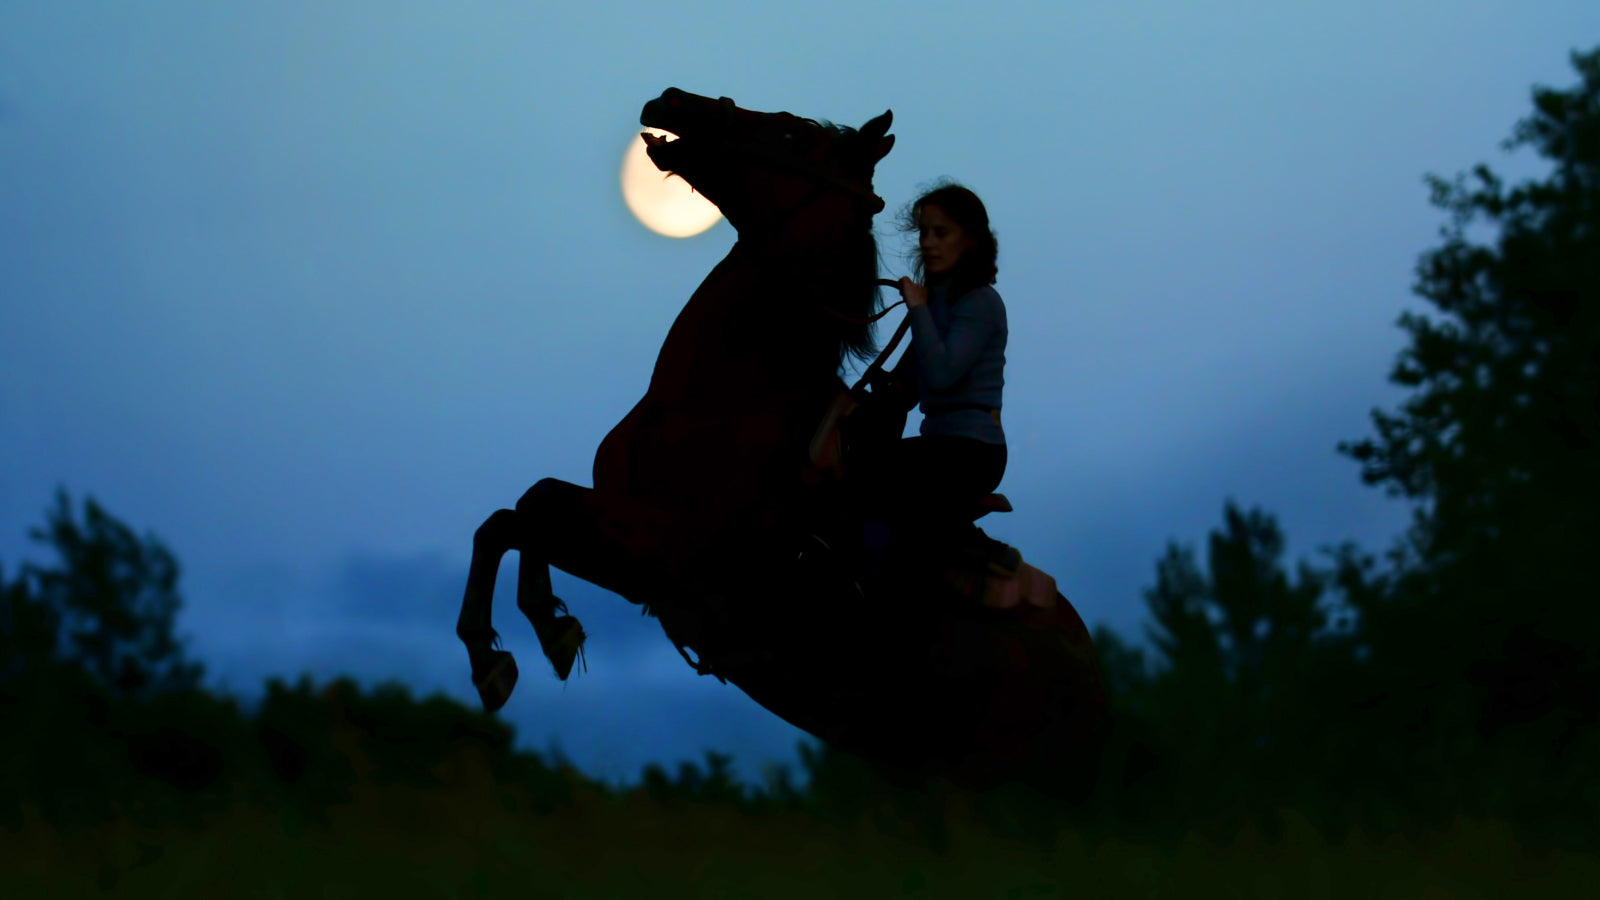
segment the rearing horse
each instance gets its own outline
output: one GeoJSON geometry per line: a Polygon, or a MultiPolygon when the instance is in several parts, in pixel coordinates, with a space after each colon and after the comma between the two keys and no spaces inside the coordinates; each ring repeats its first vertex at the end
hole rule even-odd
{"type": "Polygon", "coordinates": [[[497,568],[506,550],[519,551],[518,602],[560,678],[566,679],[585,636],[551,589],[550,565],[646,606],[678,647],[696,652],[698,670],[732,682],[775,714],[831,744],[904,769],[934,769],[974,782],[1086,776],[1106,721],[1104,689],[1086,628],[1065,598],[1002,610],[962,600],[917,571],[905,571],[868,592],[840,568],[847,556],[822,554],[833,566],[810,564],[802,549],[846,545],[853,530],[837,485],[814,485],[801,478],[813,432],[845,386],[838,373],[845,357],[870,358],[875,349],[868,317],[880,306],[872,217],[885,206],[871,186],[875,166],[894,145],[890,111],[852,129],[669,89],[645,105],[639,121],[677,137],[644,136],[651,161],[713,201],[738,232],[738,241],[693,294],[666,336],[645,395],[602,441],[595,457],[592,489],[546,477],[510,508],[494,512],[477,531],[457,633],[468,649],[474,683],[489,712],[505,704],[518,676],[511,654],[498,648],[490,611],[497,568]]]}

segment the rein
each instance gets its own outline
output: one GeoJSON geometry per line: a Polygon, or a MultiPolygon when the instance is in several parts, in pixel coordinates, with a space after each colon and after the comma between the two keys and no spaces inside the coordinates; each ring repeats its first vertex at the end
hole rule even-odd
{"type": "MultiPolygon", "coordinates": [[[[911,317],[907,315],[903,319],[889,342],[850,390],[852,394],[858,394],[871,377],[877,373],[894,351],[910,326],[911,317]]],[[[896,306],[903,305],[905,301],[901,300],[863,321],[848,318],[825,306],[821,307],[824,311],[854,324],[868,324],[881,318],[896,306]]],[[[881,278],[876,280],[878,285],[898,288],[899,282],[881,278]]]]}

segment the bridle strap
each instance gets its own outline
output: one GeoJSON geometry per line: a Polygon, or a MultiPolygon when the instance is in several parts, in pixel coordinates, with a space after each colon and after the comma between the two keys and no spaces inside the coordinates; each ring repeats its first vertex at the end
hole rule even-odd
{"type": "Polygon", "coordinates": [[[819,187],[832,187],[850,196],[861,206],[867,208],[872,215],[882,211],[885,205],[883,199],[871,191],[863,188],[857,183],[841,177],[832,172],[796,161],[759,144],[736,144],[732,146],[777,168],[786,170],[812,181],[819,187]]]}
{"type": "MultiPolygon", "coordinates": [[[[762,160],[776,167],[789,170],[816,183],[818,187],[831,186],[848,194],[869,209],[872,215],[882,211],[885,205],[883,199],[870,190],[865,190],[858,184],[840,177],[832,172],[799,162],[787,156],[775,152],[765,144],[739,142],[728,145],[762,160]]],[[[732,98],[723,97],[719,99],[724,126],[739,111],[732,98]]],[[[794,213],[816,197],[809,197],[795,208],[794,213]]]]}

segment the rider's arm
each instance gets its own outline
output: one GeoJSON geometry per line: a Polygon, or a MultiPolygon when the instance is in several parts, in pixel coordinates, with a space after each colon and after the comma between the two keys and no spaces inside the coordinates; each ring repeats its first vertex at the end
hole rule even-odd
{"type": "Polygon", "coordinates": [[[914,340],[908,354],[915,354],[918,367],[933,390],[943,390],[957,383],[971,368],[988,343],[997,325],[987,307],[978,296],[956,303],[946,336],[941,340],[930,312],[925,305],[914,308],[909,313],[914,340]]]}

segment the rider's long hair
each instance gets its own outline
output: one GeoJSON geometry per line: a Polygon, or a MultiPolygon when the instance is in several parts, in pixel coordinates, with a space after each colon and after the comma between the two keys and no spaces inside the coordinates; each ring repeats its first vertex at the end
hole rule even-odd
{"type": "MultiPolygon", "coordinates": [[[[942,179],[906,207],[901,216],[900,230],[913,234],[919,234],[922,209],[928,205],[938,206],[959,225],[974,244],[963,253],[949,277],[951,302],[980,286],[994,284],[997,278],[998,242],[983,202],[973,191],[950,179],[942,179]]],[[[919,281],[924,280],[926,273],[919,242],[912,251],[915,277],[919,281]]]]}

